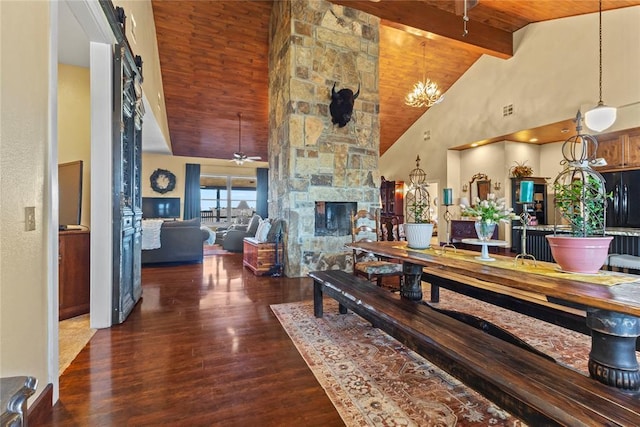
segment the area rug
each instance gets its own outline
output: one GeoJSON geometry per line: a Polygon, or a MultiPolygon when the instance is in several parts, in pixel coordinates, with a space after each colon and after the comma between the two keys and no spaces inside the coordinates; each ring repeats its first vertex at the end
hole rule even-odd
{"type": "MultiPolygon", "coordinates": [[[[337,315],[337,302],[325,297],[324,318],[316,319],[313,315],[313,303],[309,301],[297,303],[273,305],[272,309],[343,419],[347,426],[523,426],[522,422],[495,405],[381,331],[351,312],[347,315],[337,315]]],[[[472,313],[500,325],[566,366],[587,375],[587,362],[590,346],[590,337],[441,289],[441,302],[438,306],[472,313]]]]}
{"type": "Polygon", "coordinates": [[[203,247],[203,256],[220,255],[225,255],[232,254],[235,252],[226,251],[228,250],[223,249],[221,245],[217,244],[211,245],[204,244],[203,247]]]}
{"type": "Polygon", "coordinates": [[[59,376],[62,375],[76,357],[95,334],[96,329],[90,328],[89,314],[87,314],[67,319],[59,322],[59,376]]]}

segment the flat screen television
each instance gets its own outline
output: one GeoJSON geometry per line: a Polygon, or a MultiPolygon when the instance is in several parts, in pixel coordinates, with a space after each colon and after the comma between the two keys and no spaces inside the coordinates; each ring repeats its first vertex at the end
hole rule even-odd
{"type": "Polygon", "coordinates": [[[65,229],[69,226],[77,225],[81,225],[82,191],[83,160],[79,160],[58,165],[58,181],[59,203],[59,229],[65,229]]]}
{"type": "Polygon", "coordinates": [[[147,197],[142,197],[142,206],[143,218],[147,219],[154,218],[164,218],[175,219],[180,217],[180,198],[147,197]]]}

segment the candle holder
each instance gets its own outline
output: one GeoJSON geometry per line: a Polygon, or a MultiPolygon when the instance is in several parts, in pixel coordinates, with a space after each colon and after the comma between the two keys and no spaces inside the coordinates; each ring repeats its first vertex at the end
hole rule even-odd
{"type": "Polygon", "coordinates": [[[451,243],[450,238],[450,227],[452,218],[452,214],[448,211],[449,207],[453,204],[445,204],[445,211],[444,218],[446,222],[446,241],[442,246],[441,244],[441,248],[443,255],[446,251],[446,248],[448,247],[453,249],[455,253],[458,249],[451,243]]]}
{"type": "Polygon", "coordinates": [[[514,261],[514,265],[517,265],[519,258],[522,262],[522,265],[524,265],[524,260],[529,259],[533,260],[535,267],[537,264],[537,260],[532,254],[528,254],[526,250],[527,228],[528,224],[531,219],[531,216],[528,211],[528,207],[529,203],[525,202],[517,202],[522,205],[522,212],[520,215],[520,220],[522,224],[521,245],[521,252],[515,257],[514,261]]]}

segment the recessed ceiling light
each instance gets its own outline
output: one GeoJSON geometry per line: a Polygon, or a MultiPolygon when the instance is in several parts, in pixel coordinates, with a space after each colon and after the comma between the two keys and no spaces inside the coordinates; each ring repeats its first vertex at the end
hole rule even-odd
{"type": "Polygon", "coordinates": [[[567,128],[563,128],[562,130],[561,128],[561,133],[568,133],[569,131],[569,129],[567,128]]]}
{"type": "Polygon", "coordinates": [[[478,145],[478,143],[475,143],[471,144],[471,147],[477,147],[478,145]]]}
{"type": "Polygon", "coordinates": [[[528,141],[533,143],[538,141],[538,138],[532,138],[528,141]]]}

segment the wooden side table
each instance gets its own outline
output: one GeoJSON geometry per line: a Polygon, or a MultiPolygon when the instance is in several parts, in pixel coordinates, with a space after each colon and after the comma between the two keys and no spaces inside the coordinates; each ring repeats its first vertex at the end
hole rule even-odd
{"type": "Polygon", "coordinates": [[[254,238],[247,237],[243,239],[243,265],[249,268],[256,275],[264,275],[269,273],[272,268],[276,266],[276,261],[282,266],[283,252],[283,244],[281,241],[276,248],[276,242],[260,242],[254,238]],[[276,249],[278,254],[278,259],[276,260],[276,249]]]}

